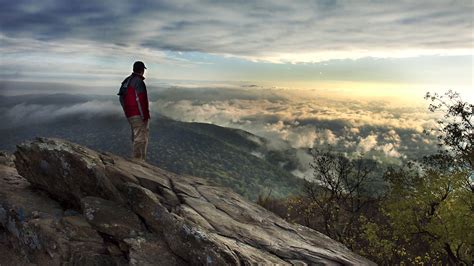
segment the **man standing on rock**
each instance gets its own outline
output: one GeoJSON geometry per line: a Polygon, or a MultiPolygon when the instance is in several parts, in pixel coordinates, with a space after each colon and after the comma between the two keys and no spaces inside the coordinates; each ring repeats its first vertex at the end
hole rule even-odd
{"type": "Polygon", "coordinates": [[[145,161],[149,135],[149,121],[150,117],[148,97],[145,83],[144,82],[144,73],[146,68],[143,62],[137,60],[133,65],[133,73],[123,81],[118,94],[120,98],[120,102],[123,108],[125,114],[131,127],[132,135],[131,133],[133,147],[132,158],[134,158],[145,161]]]}

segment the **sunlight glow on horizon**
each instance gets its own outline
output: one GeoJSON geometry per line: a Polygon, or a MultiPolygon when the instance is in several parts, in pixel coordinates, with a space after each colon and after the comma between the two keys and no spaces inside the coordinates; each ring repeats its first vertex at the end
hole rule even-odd
{"type": "Polygon", "coordinates": [[[339,51],[335,50],[319,51],[315,52],[307,51],[306,52],[280,53],[267,55],[263,55],[258,57],[242,57],[253,62],[265,62],[277,64],[284,64],[288,63],[292,64],[305,63],[317,63],[326,62],[332,60],[356,60],[366,58],[371,58],[380,60],[387,59],[391,59],[414,58],[422,56],[457,56],[470,55],[474,54],[474,49],[459,48],[460,49],[386,49],[372,50],[374,49],[339,51]]]}

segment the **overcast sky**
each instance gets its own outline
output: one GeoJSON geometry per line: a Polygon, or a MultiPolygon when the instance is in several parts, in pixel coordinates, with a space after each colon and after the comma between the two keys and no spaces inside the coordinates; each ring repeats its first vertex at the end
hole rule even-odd
{"type": "Polygon", "coordinates": [[[146,74],[148,83],[188,81],[237,82],[291,88],[305,88],[319,90],[354,90],[362,95],[379,94],[405,94],[415,92],[420,95],[429,90],[449,88],[463,92],[472,98],[473,54],[473,0],[447,1],[332,1],[328,0],[310,1],[145,1],[116,1],[56,0],[28,1],[3,1],[0,11],[0,47],[1,57],[0,80],[43,81],[83,84],[93,86],[115,86],[130,72],[133,61],[142,59],[149,68],[146,74]]]}

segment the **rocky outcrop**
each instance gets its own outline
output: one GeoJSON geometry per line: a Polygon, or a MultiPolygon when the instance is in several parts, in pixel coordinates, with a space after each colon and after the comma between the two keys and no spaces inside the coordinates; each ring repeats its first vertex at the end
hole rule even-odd
{"type": "Polygon", "coordinates": [[[216,186],[200,178],[174,174],[149,164],[125,159],[109,153],[101,153],[63,140],[42,138],[19,145],[15,155],[15,169],[7,164],[0,165],[0,227],[7,239],[8,247],[21,253],[25,261],[41,264],[116,265],[181,265],[196,264],[222,265],[279,264],[283,265],[346,264],[368,265],[373,263],[351,252],[341,244],[318,232],[302,226],[291,224],[261,207],[246,200],[228,188],[216,186]]]}

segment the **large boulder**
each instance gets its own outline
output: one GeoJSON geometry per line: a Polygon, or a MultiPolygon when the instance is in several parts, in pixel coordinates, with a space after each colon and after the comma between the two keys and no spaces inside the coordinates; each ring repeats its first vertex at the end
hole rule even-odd
{"type": "Polygon", "coordinates": [[[35,189],[29,182],[18,174],[15,168],[11,167],[12,164],[0,164],[0,251],[0,264],[11,265],[31,265],[30,263],[37,265],[115,265],[119,264],[126,265],[127,261],[121,252],[115,255],[111,255],[108,248],[115,243],[108,243],[87,221],[79,212],[65,208],[56,201],[50,198],[47,192],[35,189]]]}
{"type": "Polygon", "coordinates": [[[89,252],[91,261],[83,261],[90,264],[127,263],[133,265],[150,265],[157,264],[176,265],[199,264],[234,265],[263,264],[302,265],[327,264],[372,265],[370,261],[352,252],[341,244],[318,232],[302,226],[289,223],[258,205],[248,201],[228,188],[216,186],[200,178],[174,174],[149,164],[122,158],[109,153],[97,152],[73,143],[58,139],[39,138],[33,141],[21,144],[15,153],[15,164],[20,178],[12,167],[3,166],[2,175],[16,175],[22,186],[8,190],[0,187],[0,219],[4,229],[21,242],[33,243],[37,251],[52,249],[42,239],[26,241],[21,233],[22,227],[9,228],[10,223],[21,224],[41,220],[49,229],[54,222],[60,233],[49,238],[58,237],[64,250],[53,264],[62,261],[80,262],[86,258],[86,251],[78,248],[79,252],[73,255],[74,245],[79,246],[90,243],[97,248],[89,252]],[[11,194],[16,189],[26,194],[35,194],[34,204],[22,207],[22,216],[7,211],[29,203],[11,194]],[[44,213],[44,218],[34,218],[33,212],[44,213]],[[41,202],[47,202],[47,208],[43,208],[41,202]],[[74,213],[73,218],[65,213],[74,213]],[[48,193],[37,194],[40,190],[48,193]]]}

